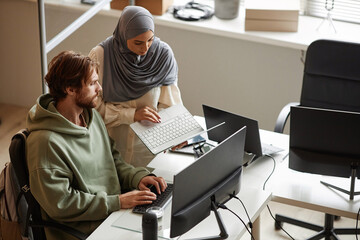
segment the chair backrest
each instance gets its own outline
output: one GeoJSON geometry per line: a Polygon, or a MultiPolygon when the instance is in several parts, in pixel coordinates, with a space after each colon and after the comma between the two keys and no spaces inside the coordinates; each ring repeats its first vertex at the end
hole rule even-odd
{"type": "Polygon", "coordinates": [[[21,223],[23,236],[27,237],[31,240],[33,239],[38,240],[46,240],[45,232],[44,229],[45,227],[57,229],[67,233],[73,236],[78,239],[82,240],[87,238],[87,234],[85,234],[77,230],[67,226],[54,221],[43,221],[41,214],[40,206],[36,200],[31,193],[30,189],[28,168],[26,158],[26,140],[29,133],[25,128],[13,136],[9,149],[10,156],[10,160],[12,164],[22,192],[25,198],[27,204],[27,208],[19,212],[21,218],[23,222],[21,223]]]}
{"type": "Polygon", "coordinates": [[[34,239],[45,240],[45,234],[43,228],[32,228],[33,223],[38,223],[42,221],[40,209],[40,206],[30,192],[29,181],[28,169],[26,161],[26,154],[25,147],[26,139],[29,133],[26,129],[20,131],[16,134],[13,137],[9,148],[10,160],[12,164],[22,193],[24,197],[21,201],[26,201],[26,203],[21,203],[21,209],[18,214],[21,220],[21,227],[22,235],[30,239],[34,239]]]}
{"type": "Polygon", "coordinates": [[[307,51],[306,56],[300,105],[310,107],[332,109],[357,112],[360,112],[360,44],[354,43],[329,40],[317,40],[310,44],[307,51]]]}

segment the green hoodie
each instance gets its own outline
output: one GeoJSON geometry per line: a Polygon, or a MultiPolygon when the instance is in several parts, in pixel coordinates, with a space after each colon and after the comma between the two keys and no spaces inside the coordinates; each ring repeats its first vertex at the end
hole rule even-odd
{"type": "MultiPolygon", "coordinates": [[[[109,137],[102,119],[98,112],[92,108],[84,110],[85,120],[88,127],[81,127],[74,124],[61,115],[55,108],[53,98],[49,95],[43,95],[38,98],[37,102],[28,113],[27,122],[27,127],[30,133],[26,143],[26,148],[31,191],[43,210],[43,216],[65,224],[86,233],[90,233],[112,212],[121,208],[118,196],[121,192],[136,189],[141,179],[150,173],[144,168],[135,168],[122,160],[119,154],[114,148],[113,143],[109,137]]],[[[67,235],[55,230],[46,230],[47,239],[72,239],[67,235]]]]}

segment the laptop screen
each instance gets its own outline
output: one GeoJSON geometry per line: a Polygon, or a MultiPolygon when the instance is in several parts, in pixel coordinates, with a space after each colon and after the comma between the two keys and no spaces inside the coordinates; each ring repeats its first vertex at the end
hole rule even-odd
{"type": "Polygon", "coordinates": [[[207,129],[224,122],[226,123],[208,132],[208,136],[211,141],[221,142],[241,128],[245,126],[247,127],[246,135],[245,148],[246,152],[255,154],[257,157],[262,156],[262,152],[259,132],[258,123],[257,121],[252,119],[240,116],[229,112],[205,105],[202,105],[207,129]]]}

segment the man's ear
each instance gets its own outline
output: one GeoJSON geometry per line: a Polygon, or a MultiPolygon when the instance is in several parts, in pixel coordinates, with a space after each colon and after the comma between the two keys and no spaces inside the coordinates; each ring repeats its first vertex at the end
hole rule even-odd
{"type": "Polygon", "coordinates": [[[75,95],[76,93],[76,89],[72,87],[67,87],[66,89],[66,93],[71,96],[75,95]]]}

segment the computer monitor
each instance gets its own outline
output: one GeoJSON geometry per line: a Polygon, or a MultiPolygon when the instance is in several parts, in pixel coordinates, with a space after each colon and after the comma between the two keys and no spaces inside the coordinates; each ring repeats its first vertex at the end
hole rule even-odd
{"type": "MultiPolygon", "coordinates": [[[[352,177],[352,183],[356,177],[360,178],[360,171],[357,171],[360,165],[360,113],[326,109],[314,108],[298,106],[291,107],[290,120],[290,138],[289,161],[289,168],[303,172],[342,177],[352,177]]],[[[350,193],[354,190],[352,185],[350,188],[350,193]]],[[[354,197],[350,194],[350,198],[354,197]]]]}
{"type": "Polygon", "coordinates": [[[242,171],[242,161],[244,150],[246,127],[243,127],[227,138],[214,148],[202,156],[192,164],[174,176],[174,180],[172,204],[171,217],[170,237],[176,237],[188,231],[208,216],[212,210],[217,218],[220,230],[219,236],[210,237],[205,239],[225,239],[227,234],[218,212],[217,213],[218,204],[225,203],[240,191],[240,179],[242,171]]]}
{"type": "Polygon", "coordinates": [[[258,156],[262,156],[262,152],[259,131],[258,122],[255,120],[241,116],[236,114],[203,104],[202,106],[207,129],[224,122],[226,123],[208,132],[208,138],[213,141],[220,142],[227,138],[235,132],[241,128],[245,126],[247,127],[247,134],[245,144],[245,151],[254,154],[258,156]]]}
{"type": "Polygon", "coordinates": [[[236,131],[244,126],[248,127],[247,128],[247,132],[245,144],[245,152],[253,156],[251,160],[243,158],[249,162],[244,161],[244,166],[253,160],[254,160],[265,155],[270,155],[282,151],[283,149],[261,142],[258,121],[226,111],[205,105],[202,105],[206,124],[206,126],[208,129],[217,125],[221,123],[226,122],[224,124],[208,132],[208,137],[209,139],[217,142],[221,142],[236,131]]]}

